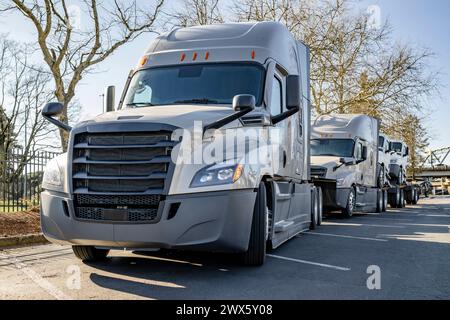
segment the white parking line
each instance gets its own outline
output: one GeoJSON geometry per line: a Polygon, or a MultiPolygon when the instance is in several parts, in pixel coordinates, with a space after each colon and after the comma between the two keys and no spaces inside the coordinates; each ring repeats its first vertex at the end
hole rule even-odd
{"type": "Polygon", "coordinates": [[[433,217],[450,218],[450,215],[439,215],[435,214],[437,215],[431,214],[420,214],[417,216],[429,217],[433,217]]]}
{"type": "Polygon", "coordinates": [[[330,222],[324,222],[323,225],[326,226],[340,226],[359,227],[366,227],[385,228],[401,228],[399,229],[405,228],[404,226],[400,226],[384,225],[371,224],[359,223],[358,224],[356,219],[355,221],[356,223],[350,223],[330,222]]]}
{"type": "Polygon", "coordinates": [[[389,241],[385,239],[373,238],[360,237],[344,235],[333,234],[323,233],[307,232],[309,233],[305,233],[305,235],[328,236],[329,237],[344,238],[348,239],[363,240],[379,242],[387,242],[389,241]]]}
{"type": "Polygon", "coordinates": [[[321,267],[328,268],[341,271],[351,271],[351,269],[350,268],[342,267],[331,265],[314,262],[303,260],[296,259],[285,257],[274,255],[266,255],[269,257],[277,259],[282,260],[293,262],[310,265],[317,266],[321,267]]]}
{"type": "Polygon", "coordinates": [[[73,300],[73,298],[67,295],[53,285],[34,270],[29,267],[15,256],[9,255],[6,253],[0,253],[0,257],[1,257],[12,265],[18,270],[20,271],[41,288],[47,293],[53,297],[58,300],[73,300]]]}

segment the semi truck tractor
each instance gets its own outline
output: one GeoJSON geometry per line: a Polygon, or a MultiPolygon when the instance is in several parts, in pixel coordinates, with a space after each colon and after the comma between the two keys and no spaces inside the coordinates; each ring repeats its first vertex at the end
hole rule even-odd
{"type": "MultiPolygon", "coordinates": [[[[283,25],[274,22],[201,26],[176,29],[155,39],[145,53],[138,66],[129,76],[117,107],[112,86],[106,92],[105,113],[71,127],[58,121],[64,106],[56,102],[46,104],[42,113],[45,118],[70,133],[68,152],[50,162],[44,174],[42,200],[42,231],[51,242],[72,245],[75,255],[84,261],[104,260],[111,249],[173,249],[236,253],[248,265],[262,265],[265,260],[267,247],[275,248],[302,232],[320,225],[322,213],[321,189],[312,183],[310,177],[310,115],[309,50],[303,43],[297,42],[283,25]]],[[[357,162],[365,157],[373,142],[357,139],[357,162]]],[[[363,198],[354,193],[355,201],[363,198]]],[[[364,179],[371,179],[369,173],[364,179]]]]}
{"type": "Polygon", "coordinates": [[[408,204],[417,204],[419,200],[419,188],[414,184],[407,181],[407,169],[409,157],[409,147],[402,140],[392,140],[390,143],[391,157],[390,155],[389,178],[390,187],[389,190],[389,203],[392,208],[404,208],[408,204]]]}
{"type": "Polygon", "coordinates": [[[312,127],[311,154],[311,174],[315,183],[323,189],[324,206],[326,210],[331,211],[341,210],[344,217],[351,217],[354,212],[381,212],[386,210],[387,194],[379,185],[378,165],[379,121],[366,115],[336,115],[332,116],[321,116],[316,119],[312,127]]]}
{"type": "Polygon", "coordinates": [[[391,149],[391,145],[389,137],[385,135],[380,133],[379,137],[378,150],[378,162],[379,166],[377,170],[378,174],[378,185],[380,188],[384,188],[388,186],[390,177],[391,152],[392,153],[391,149]]]}

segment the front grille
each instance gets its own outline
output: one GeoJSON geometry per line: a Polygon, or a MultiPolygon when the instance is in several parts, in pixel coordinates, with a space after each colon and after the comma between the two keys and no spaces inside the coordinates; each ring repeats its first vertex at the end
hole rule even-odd
{"type": "Polygon", "coordinates": [[[103,195],[99,195],[77,194],[76,197],[77,204],[81,206],[90,205],[113,206],[123,206],[127,205],[138,206],[146,207],[151,206],[157,207],[162,199],[161,195],[130,196],[121,195],[119,196],[103,195]]]}
{"type": "Polygon", "coordinates": [[[171,141],[171,132],[132,133],[84,133],[76,135],[74,139],[73,152],[72,180],[73,184],[75,213],[76,217],[81,220],[104,221],[137,222],[149,222],[157,220],[159,204],[163,199],[170,182],[171,154],[177,142],[171,141]]]}
{"type": "Polygon", "coordinates": [[[76,210],[76,218],[84,220],[102,221],[121,222],[148,222],[153,221],[157,218],[158,210],[154,208],[146,209],[139,209],[117,210],[109,209],[105,208],[87,207],[77,207],[76,210]]]}
{"type": "Polygon", "coordinates": [[[325,178],[327,174],[327,168],[323,167],[312,166],[311,169],[311,177],[316,178],[325,178]]]}

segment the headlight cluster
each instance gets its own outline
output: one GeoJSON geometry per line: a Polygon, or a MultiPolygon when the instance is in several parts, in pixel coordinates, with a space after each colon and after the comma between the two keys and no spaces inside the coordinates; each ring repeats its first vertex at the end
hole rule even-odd
{"type": "Polygon", "coordinates": [[[194,188],[201,187],[213,186],[231,184],[237,181],[241,177],[243,170],[243,165],[239,164],[230,165],[228,164],[220,164],[204,168],[198,172],[194,177],[191,183],[190,187],[194,188]]]}
{"type": "Polygon", "coordinates": [[[343,186],[345,181],[345,178],[341,178],[336,180],[338,188],[340,186],[343,186]]]}
{"type": "Polygon", "coordinates": [[[65,154],[50,161],[47,165],[44,172],[42,185],[44,189],[55,191],[63,191],[64,187],[64,168],[61,168],[58,159],[64,157],[65,160],[65,154]]]}

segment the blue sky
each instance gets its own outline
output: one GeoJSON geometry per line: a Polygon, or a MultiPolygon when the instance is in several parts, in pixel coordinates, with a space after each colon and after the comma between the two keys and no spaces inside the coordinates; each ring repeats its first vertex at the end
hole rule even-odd
{"type": "MultiPolygon", "coordinates": [[[[450,20],[448,16],[450,9],[450,0],[355,0],[364,8],[370,5],[379,5],[383,19],[388,18],[394,30],[394,39],[400,41],[426,47],[438,55],[433,61],[433,67],[443,73],[442,80],[443,84],[442,97],[432,101],[431,106],[434,111],[428,121],[428,125],[433,137],[431,144],[431,148],[438,148],[450,145],[450,100],[450,20]]],[[[138,62],[142,54],[153,39],[153,35],[147,34],[123,48],[101,65],[96,72],[85,77],[77,91],[77,98],[83,106],[82,119],[102,112],[102,102],[100,96],[107,85],[117,85],[117,96],[119,96],[128,73],[138,62]]],[[[0,34],[7,33],[13,38],[33,41],[32,27],[28,22],[24,23],[23,17],[11,16],[7,18],[0,19],[0,34]]]]}

